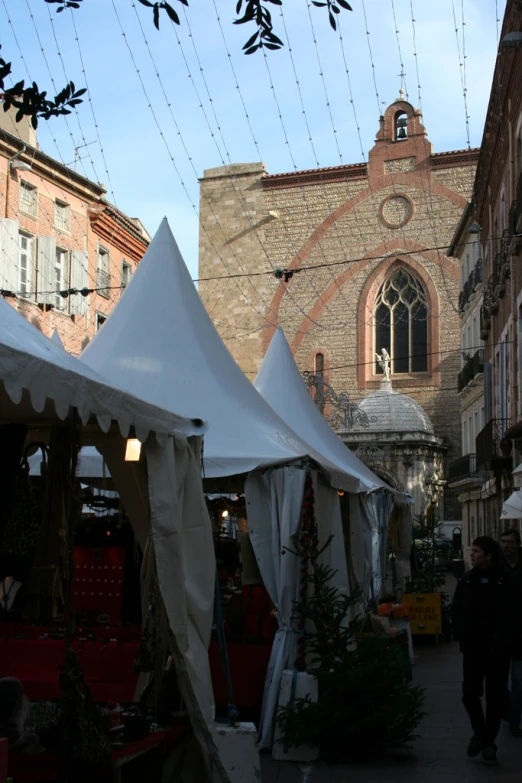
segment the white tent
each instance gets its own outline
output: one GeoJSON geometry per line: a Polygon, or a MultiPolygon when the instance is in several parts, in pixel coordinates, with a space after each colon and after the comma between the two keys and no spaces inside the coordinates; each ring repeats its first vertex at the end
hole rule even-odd
{"type": "Polygon", "coordinates": [[[345,445],[328,424],[316,406],[306,388],[287,341],[280,326],[273,337],[254,382],[254,386],[273,409],[309,446],[340,471],[346,474],[355,476],[370,489],[386,488],[398,497],[402,493],[396,493],[382,481],[345,445]]]}
{"type": "MultiPolygon", "coordinates": [[[[103,485],[104,481],[112,487],[111,477],[102,454],[93,446],[83,446],[78,455],[76,476],[81,479],[84,483],[89,484],[91,479],[94,483],[103,485]]],[[[41,473],[43,459],[41,451],[39,449],[28,457],[28,462],[30,471],[30,475],[40,475],[41,473]]]]}
{"type": "Polygon", "coordinates": [[[207,478],[246,474],[252,470],[309,456],[319,463],[336,486],[350,492],[366,491],[379,485],[379,480],[369,472],[353,471],[346,473],[301,440],[261,397],[235,362],[221,339],[198,294],[165,217],[118,304],[81,355],[81,360],[120,387],[151,403],[187,416],[201,416],[212,425],[205,439],[204,467],[207,478]]]}
{"type": "MultiPolygon", "coordinates": [[[[290,618],[293,598],[285,585],[288,579],[270,568],[272,553],[281,553],[281,542],[290,543],[303,501],[304,471],[293,463],[309,458],[323,470],[315,473],[315,494],[323,541],[333,531],[339,543],[343,541],[339,505],[331,502],[330,486],[352,493],[377,490],[384,484],[354,457],[337,458],[334,448],[317,450],[315,444],[298,436],[261,396],[234,361],[217,332],[199,297],[165,218],[124,294],[104,325],[81,355],[81,359],[122,387],[154,404],[192,416],[196,412],[211,424],[205,439],[204,468],[208,478],[249,474],[245,486],[250,532],[263,577],[281,613],[277,656],[278,670],[291,661],[295,633],[290,618]]],[[[340,587],[348,589],[343,544],[332,549],[337,559],[340,587]]],[[[270,744],[273,715],[272,707],[261,746],[270,744]]],[[[272,695],[277,690],[279,679],[276,670],[272,695]]]]}
{"type": "MultiPolygon", "coordinates": [[[[378,596],[384,574],[385,532],[393,505],[392,494],[403,503],[405,499],[404,495],[393,491],[359,460],[337,436],[318,409],[306,388],[283,331],[277,328],[253,385],[269,404],[316,453],[342,473],[359,476],[374,492],[348,496],[343,502],[349,504],[350,563],[354,580],[362,590],[363,599],[358,609],[362,610],[372,590],[378,596]]],[[[273,686],[266,689],[261,729],[261,747],[269,747],[273,726],[273,716],[277,703],[278,689],[284,662],[293,656],[293,638],[281,638],[284,628],[292,626],[293,604],[299,589],[299,578],[291,558],[281,556],[281,546],[276,547],[263,530],[262,518],[251,536],[264,574],[272,599],[283,615],[285,622],[274,646],[270,668],[274,681],[273,686]],[[278,656],[284,660],[278,664],[278,656]]],[[[339,590],[348,590],[348,581],[341,514],[341,500],[336,490],[323,484],[319,489],[320,478],[316,477],[315,498],[321,498],[320,508],[322,513],[317,515],[319,525],[328,524],[323,540],[329,535],[334,535],[328,556],[329,564],[337,570],[334,581],[339,590]]],[[[247,488],[258,486],[262,480],[256,475],[247,480],[247,488]]],[[[286,546],[292,546],[290,529],[281,531],[286,546]]],[[[289,519],[299,520],[298,516],[289,514],[289,519]]]]}
{"type": "Polygon", "coordinates": [[[42,430],[75,415],[84,440],[95,444],[103,453],[142,548],[148,539],[152,542],[154,564],[169,623],[177,646],[174,657],[180,674],[180,683],[196,732],[206,748],[213,747],[212,735],[204,728],[213,722],[213,702],[207,651],[212,624],[215,562],[210,522],[202,492],[199,460],[200,442],[205,427],[200,419],[190,420],[147,403],[117,388],[44,335],[0,298],[0,417],[0,423],[23,422],[42,430]],[[143,478],[135,464],[124,461],[126,439],[132,429],[143,443],[147,459],[148,499],[143,496],[143,478]],[[113,430],[116,421],[120,432],[113,430]]]}
{"type": "Polygon", "coordinates": [[[522,492],[518,491],[514,491],[504,503],[501,511],[500,518],[503,519],[522,519],[522,492]]]}

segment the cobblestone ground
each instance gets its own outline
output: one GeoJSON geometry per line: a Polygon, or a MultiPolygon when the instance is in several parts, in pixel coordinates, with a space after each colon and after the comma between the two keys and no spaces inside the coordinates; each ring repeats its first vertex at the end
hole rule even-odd
{"type": "MultiPolygon", "coordinates": [[[[308,783],[479,783],[483,781],[503,783],[522,783],[522,739],[511,738],[506,724],[502,724],[498,740],[498,767],[486,767],[481,760],[471,760],[466,755],[466,749],[471,733],[467,717],[461,702],[461,657],[456,643],[443,644],[438,648],[424,644],[415,648],[414,682],[426,688],[425,710],[427,714],[418,730],[419,736],[411,750],[386,760],[370,761],[366,764],[316,765],[308,783]]],[[[301,783],[302,776],[295,764],[272,761],[271,756],[263,755],[261,763],[262,771],[262,783],[301,783]]],[[[452,593],[454,585],[447,584],[448,592],[452,593]]]]}

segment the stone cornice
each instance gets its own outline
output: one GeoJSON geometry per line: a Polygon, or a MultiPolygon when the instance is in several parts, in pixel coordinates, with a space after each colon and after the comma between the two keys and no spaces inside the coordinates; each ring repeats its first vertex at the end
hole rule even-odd
{"type": "Polygon", "coordinates": [[[288,188],[311,184],[322,184],[326,182],[340,181],[344,181],[348,179],[358,179],[368,177],[368,170],[366,162],[348,165],[306,170],[270,175],[264,175],[262,178],[263,189],[268,190],[279,188],[288,188]]]}

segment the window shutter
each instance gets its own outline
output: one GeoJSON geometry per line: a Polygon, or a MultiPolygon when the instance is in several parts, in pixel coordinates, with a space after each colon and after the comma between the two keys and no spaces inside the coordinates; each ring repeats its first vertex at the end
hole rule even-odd
{"type": "Polygon", "coordinates": [[[18,278],[19,256],[19,225],[17,220],[5,218],[0,219],[0,288],[17,293],[19,287],[18,278]]]}
{"type": "MultiPolygon", "coordinates": [[[[73,250],[71,256],[71,266],[70,287],[78,289],[89,288],[88,262],[88,251],[73,250]]],[[[86,315],[88,306],[87,298],[80,294],[72,294],[70,297],[70,314],[86,315]]]]}
{"type": "Polygon", "coordinates": [[[54,304],[54,298],[55,280],[54,267],[56,251],[56,241],[54,237],[44,236],[38,236],[38,249],[37,293],[36,302],[46,304],[54,304]]]}

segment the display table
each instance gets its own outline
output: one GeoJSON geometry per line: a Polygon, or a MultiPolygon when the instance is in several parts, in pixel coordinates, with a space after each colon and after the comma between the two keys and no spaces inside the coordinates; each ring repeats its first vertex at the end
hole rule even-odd
{"type": "MultiPolygon", "coordinates": [[[[31,701],[51,701],[60,699],[59,671],[64,659],[64,641],[59,639],[17,638],[0,638],[0,677],[11,676],[16,677],[23,683],[24,691],[31,701]]],[[[90,691],[96,701],[132,702],[138,676],[133,670],[133,663],[139,642],[83,641],[77,640],[73,644],[90,691]]]]}
{"type": "MultiPolygon", "coordinates": [[[[160,749],[164,757],[176,745],[186,732],[188,727],[188,721],[183,721],[178,724],[161,731],[151,733],[142,740],[128,743],[120,750],[114,751],[105,774],[99,779],[98,783],[118,782],[122,777],[122,770],[155,749],[160,749]]],[[[8,774],[17,783],[54,783],[60,779],[62,761],[57,754],[45,752],[37,755],[27,754],[10,754],[8,762],[8,774]]]]}

